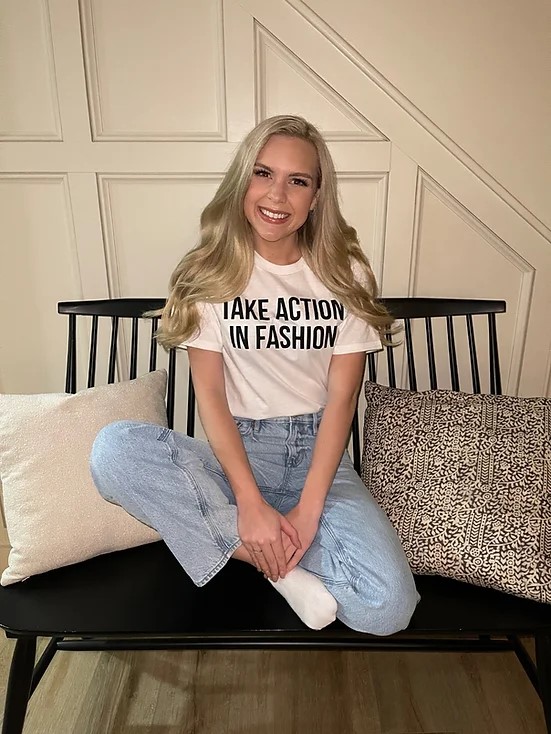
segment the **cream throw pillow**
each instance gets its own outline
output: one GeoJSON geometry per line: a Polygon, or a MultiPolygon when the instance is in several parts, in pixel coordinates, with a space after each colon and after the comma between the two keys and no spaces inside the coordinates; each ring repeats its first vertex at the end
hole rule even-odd
{"type": "Polygon", "coordinates": [[[134,380],[91,388],[75,394],[0,395],[0,477],[3,488],[5,516],[10,544],[9,565],[2,575],[0,583],[5,586],[43,572],[81,561],[102,554],[151,542],[160,539],[157,533],[128,514],[125,510],[104,500],[96,489],[89,471],[89,458],[93,442],[99,430],[113,421],[131,419],[167,426],[165,402],[166,371],[159,370],[134,380]]]}

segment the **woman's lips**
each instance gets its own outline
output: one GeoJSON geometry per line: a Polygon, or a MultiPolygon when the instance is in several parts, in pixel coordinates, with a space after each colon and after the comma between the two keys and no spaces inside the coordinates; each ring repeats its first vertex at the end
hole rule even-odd
{"type": "Polygon", "coordinates": [[[285,223],[291,215],[285,212],[277,212],[273,210],[268,209],[264,207],[258,207],[257,210],[260,218],[264,221],[270,224],[276,224],[276,225],[285,223]],[[270,216],[269,212],[270,213],[277,216],[270,216]]]}

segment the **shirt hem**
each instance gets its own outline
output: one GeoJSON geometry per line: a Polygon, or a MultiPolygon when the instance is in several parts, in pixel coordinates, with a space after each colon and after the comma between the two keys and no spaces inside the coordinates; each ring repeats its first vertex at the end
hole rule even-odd
{"type": "Polygon", "coordinates": [[[372,352],[381,351],[383,347],[380,341],[375,342],[363,343],[359,343],[348,345],[343,345],[339,347],[335,347],[332,354],[342,354],[362,352],[372,352]]]}
{"type": "Polygon", "coordinates": [[[192,341],[194,342],[187,342],[180,344],[178,348],[187,350],[188,346],[190,347],[202,349],[210,351],[214,351],[218,353],[222,353],[223,349],[221,346],[215,343],[207,342],[199,341],[201,342],[192,341]]]}

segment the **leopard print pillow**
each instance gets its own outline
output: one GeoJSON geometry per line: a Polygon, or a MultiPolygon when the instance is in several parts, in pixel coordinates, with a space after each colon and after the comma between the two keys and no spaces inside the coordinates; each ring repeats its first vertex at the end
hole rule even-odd
{"type": "Polygon", "coordinates": [[[467,394],[443,390],[420,392],[389,388],[367,381],[362,480],[389,516],[400,537],[414,573],[441,575],[551,604],[551,399],[467,394]]]}

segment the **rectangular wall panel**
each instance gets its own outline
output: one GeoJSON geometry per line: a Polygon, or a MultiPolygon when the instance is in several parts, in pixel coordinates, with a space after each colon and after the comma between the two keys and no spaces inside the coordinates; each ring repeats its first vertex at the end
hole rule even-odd
{"type": "Polygon", "coordinates": [[[9,176],[0,177],[0,254],[2,266],[0,270],[0,391],[9,393],[63,391],[67,325],[64,317],[58,315],[56,305],[59,300],[69,300],[81,296],[67,182],[65,176],[9,176]]]}
{"type": "Polygon", "coordinates": [[[174,0],[161,0],[155,3],[137,0],[130,4],[122,0],[84,0],[82,19],[88,93],[92,115],[93,136],[95,140],[186,140],[225,139],[225,101],[222,26],[222,9],[220,0],[188,0],[184,3],[174,0]]]}
{"type": "Polygon", "coordinates": [[[47,0],[3,0],[0,4],[0,140],[62,140],[57,98],[57,90],[48,4],[47,0]]]}

